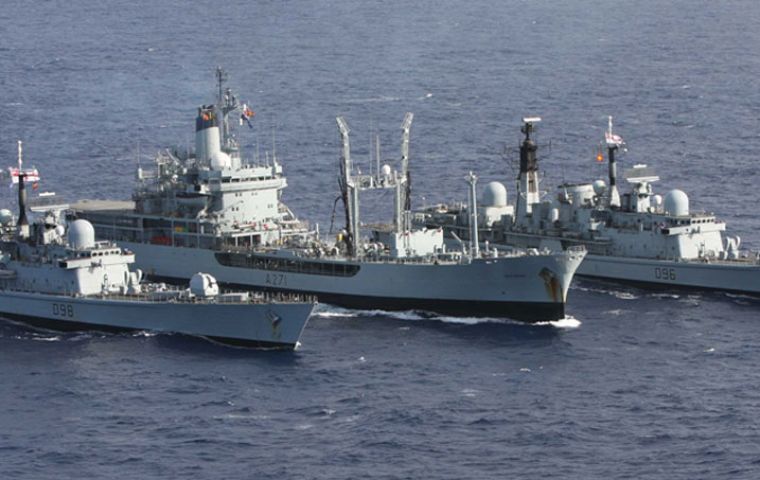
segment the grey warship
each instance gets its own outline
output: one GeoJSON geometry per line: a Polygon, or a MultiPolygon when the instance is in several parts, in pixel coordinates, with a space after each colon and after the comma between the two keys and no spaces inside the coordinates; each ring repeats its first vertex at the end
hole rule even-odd
{"type": "MultiPolygon", "coordinates": [[[[63,219],[65,204],[47,205],[32,210],[40,214],[32,224],[28,220],[24,170],[19,168],[18,178],[19,196],[19,214],[16,219],[9,209],[0,210],[0,317],[46,329],[68,331],[90,330],[107,331],[146,330],[190,334],[237,346],[294,349],[316,303],[311,299],[275,300],[247,292],[223,293],[212,275],[196,272],[190,278],[189,288],[176,288],[161,284],[142,283],[142,272],[128,270],[135,261],[135,254],[110,241],[96,241],[93,227],[87,220],[79,219],[66,223],[63,219]]],[[[19,142],[19,160],[21,156],[21,142],[19,142]]]]}
{"type": "Polygon", "coordinates": [[[322,240],[280,200],[287,183],[281,165],[275,155],[263,162],[244,161],[232,127],[236,120],[249,121],[248,110],[225,85],[226,73],[217,69],[218,93],[216,103],[199,107],[196,118],[195,151],[163,150],[156,158],[156,170],[151,173],[138,169],[138,183],[132,202],[82,201],[73,206],[76,217],[91,220],[99,238],[114,240],[137,253],[138,265],[155,279],[183,280],[199,269],[214,275],[222,284],[243,288],[315,294],[321,302],[357,309],[420,310],[448,315],[506,317],[529,322],[564,318],[568,286],[585,253],[582,248],[559,252],[480,250],[476,241],[472,247],[447,250],[441,229],[412,229],[407,204],[409,132],[413,115],[408,114],[403,123],[401,173],[385,165],[372,175],[353,174],[346,120],[337,118],[342,144],[338,180],[346,215],[346,227],[335,243],[322,240]],[[387,228],[370,229],[367,237],[362,236],[359,214],[359,192],[375,188],[387,188],[396,191],[394,224],[387,228]]]}
{"type": "MultiPolygon", "coordinates": [[[[484,190],[479,234],[481,239],[500,246],[543,247],[559,250],[582,244],[589,252],[577,272],[578,276],[656,288],[682,288],[731,292],[755,295],[760,294],[760,262],[758,254],[740,250],[740,238],[725,235],[726,225],[711,213],[690,211],[688,196],[682,190],[674,189],[662,196],[654,192],[653,183],[660,179],[653,168],[643,164],[634,164],[621,176],[630,189],[622,195],[618,189],[617,154],[626,150],[622,137],[613,132],[611,116],[604,137],[608,166],[608,183],[601,178],[589,183],[559,185],[552,197],[542,198],[539,181],[538,147],[531,136],[540,118],[525,118],[522,130],[524,138],[520,147],[519,172],[516,183],[515,205],[508,205],[506,187],[500,182],[490,182],[484,190]]],[[[432,206],[415,213],[415,224],[429,228],[443,227],[447,234],[467,238],[469,230],[466,225],[467,206],[462,204],[432,206]]],[[[605,160],[600,151],[597,161],[605,160]]]]}

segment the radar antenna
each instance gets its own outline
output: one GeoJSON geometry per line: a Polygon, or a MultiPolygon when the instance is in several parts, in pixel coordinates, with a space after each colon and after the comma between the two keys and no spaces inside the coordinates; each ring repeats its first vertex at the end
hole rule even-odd
{"type": "Polygon", "coordinates": [[[238,100],[230,88],[224,86],[229,79],[229,75],[225,70],[218,66],[216,70],[216,75],[218,90],[217,107],[221,112],[222,116],[221,129],[221,137],[223,149],[229,152],[237,149],[236,143],[230,132],[229,117],[229,113],[238,109],[240,105],[238,100]]]}
{"type": "Polygon", "coordinates": [[[521,132],[525,134],[525,139],[526,141],[530,140],[530,135],[534,130],[534,124],[538,123],[542,121],[541,117],[535,116],[537,117],[524,117],[522,120],[524,124],[521,128],[521,132]]]}
{"type": "MultiPolygon", "coordinates": [[[[515,173],[514,160],[516,154],[519,161],[519,156],[523,143],[527,140],[534,143],[534,139],[529,136],[535,132],[537,123],[541,122],[541,117],[525,117],[522,119],[523,125],[520,130],[526,137],[518,141],[518,146],[510,147],[508,144],[504,143],[501,149],[500,156],[507,161],[510,168],[514,174],[515,173]]],[[[550,139],[547,143],[535,144],[536,149],[541,148],[543,157],[550,157],[552,149],[552,142],[550,139]]]]}

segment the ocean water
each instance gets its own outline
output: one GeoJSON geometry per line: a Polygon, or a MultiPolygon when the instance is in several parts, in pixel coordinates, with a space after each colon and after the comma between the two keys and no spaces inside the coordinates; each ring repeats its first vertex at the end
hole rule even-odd
{"type": "MultiPolygon", "coordinates": [[[[749,248],[760,248],[756,165],[760,114],[760,4],[752,1],[450,1],[152,1],[112,2],[8,0],[0,10],[0,158],[13,165],[17,138],[25,141],[25,160],[41,169],[41,187],[72,198],[129,198],[137,158],[147,162],[160,147],[191,142],[195,107],[213,100],[213,69],[220,64],[228,70],[232,87],[256,112],[254,130],[239,130],[248,152],[276,153],[289,175],[285,201],[300,216],[327,228],[335,195],[339,143],[334,117],[343,114],[351,126],[355,160],[368,162],[370,131],[381,134],[383,158],[397,159],[404,111],[415,112],[410,153],[416,205],[466,198],[465,174],[473,169],[482,181],[504,180],[511,192],[521,116],[540,115],[544,186],[605,176],[593,159],[609,114],[630,147],[621,164],[648,163],[661,173],[660,192],[679,187],[689,193],[692,209],[714,211],[749,248]]],[[[413,313],[358,312],[320,305],[295,352],[243,351],[180,335],[39,332],[0,322],[0,479],[127,478],[437,478],[650,478],[654,479],[757,478],[760,474],[760,300],[731,295],[652,291],[577,281],[570,291],[567,319],[538,326],[505,321],[426,317],[413,313]]],[[[364,202],[367,218],[390,216],[390,197],[381,195],[364,202]]],[[[9,205],[14,193],[8,188],[0,196],[9,205]]]]}

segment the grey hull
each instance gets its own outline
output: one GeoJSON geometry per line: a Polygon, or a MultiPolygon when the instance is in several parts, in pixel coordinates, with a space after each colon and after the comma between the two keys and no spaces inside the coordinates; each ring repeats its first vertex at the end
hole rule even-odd
{"type": "Polygon", "coordinates": [[[479,259],[469,264],[437,264],[430,263],[358,262],[359,268],[350,275],[336,276],[269,270],[222,265],[218,260],[217,252],[211,250],[122,242],[123,246],[136,252],[137,265],[153,278],[188,279],[196,270],[211,273],[222,284],[238,288],[315,294],[321,302],[356,308],[401,310],[416,309],[461,316],[496,316],[513,318],[524,321],[542,321],[563,318],[567,289],[582,255],[575,259],[574,254],[565,252],[550,256],[501,257],[497,259],[479,259]]]}
{"type": "Polygon", "coordinates": [[[296,345],[314,307],[311,303],[238,304],[149,302],[93,299],[10,291],[2,291],[0,295],[0,316],[39,327],[57,330],[83,330],[88,329],[109,331],[132,330],[145,330],[182,333],[206,337],[226,343],[238,345],[280,348],[292,348],[296,345]]]}
{"type": "Polygon", "coordinates": [[[676,261],[602,256],[589,254],[578,269],[577,275],[590,278],[613,281],[650,287],[724,291],[756,295],[760,295],[760,265],[750,265],[737,262],[717,262],[713,263],[696,261],[676,261]]]}

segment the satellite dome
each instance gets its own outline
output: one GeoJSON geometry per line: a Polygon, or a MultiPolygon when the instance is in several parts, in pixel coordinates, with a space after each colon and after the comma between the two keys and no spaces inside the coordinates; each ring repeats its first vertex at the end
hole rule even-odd
{"type": "Polygon", "coordinates": [[[685,216],[689,215],[689,200],[687,195],[683,191],[676,189],[670,191],[665,195],[664,202],[664,209],[667,214],[674,216],[685,216]]]}
{"type": "Polygon", "coordinates": [[[656,206],[661,206],[663,201],[663,199],[661,195],[658,194],[653,196],[653,201],[656,206]]]}
{"type": "Polygon", "coordinates": [[[492,181],[485,186],[483,193],[481,202],[483,207],[503,207],[507,206],[507,189],[501,182],[492,181]]]}
{"type": "Polygon", "coordinates": [[[0,212],[0,222],[3,226],[7,226],[11,223],[13,219],[13,215],[11,211],[7,209],[1,209],[0,212]]]}
{"type": "Polygon", "coordinates": [[[192,294],[201,297],[208,297],[218,295],[219,289],[216,279],[212,275],[204,273],[198,272],[191,277],[190,284],[190,290],[192,294]]]}
{"type": "Polygon", "coordinates": [[[69,224],[68,229],[67,241],[70,247],[77,250],[92,248],[95,244],[95,232],[93,226],[89,221],[82,219],[77,219],[69,224]]]}
{"type": "Polygon", "coordinates": [[[222,151],[211,153],[210,158],[210,165],[213,170],[220,170],[229,169],[232,163],[230,155],[222,151]]]}
{"type": "Polygon", "coordinates": [[[601,179],[594,181],[592,185],[595,195],[600,196],[605,192],[607,188],[606,183],[602,180],[601,179]]]}
{"type": "Polygon", "coordinates": [[[391,175],[392,171],[390,166],[391,165],[385,164],[381,167],[381,174],[386,177],[392,176],[391,175]]]}

